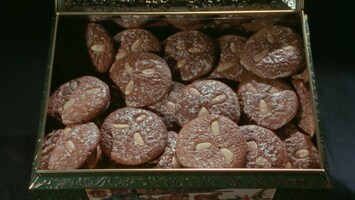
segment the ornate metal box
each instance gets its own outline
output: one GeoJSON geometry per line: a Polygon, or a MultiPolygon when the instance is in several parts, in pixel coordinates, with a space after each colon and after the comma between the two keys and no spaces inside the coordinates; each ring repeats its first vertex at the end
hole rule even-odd
{"type": "MultiPolygon", "coordinates": [[[[122,16],[146,16],[149,22],[145,27],[159,33],[163,39],[167,34],[173,30],[162,21],[162,16],[171,16],[184,15],[186,20],[192,20],[198,17],[207,21],[215,21],[220,18],[220,23],[204,24],[201,28],[217,36],[224,26],[232,26],[242,21],[266,19],[272,23],[274,19],[281,20],[296,29],[302,34],[305,48],[307,67],[309,74],[311,91],[313,98],[314,108],[317,114],[317,94],[314,79],[307,15],[303,14],[303,0],[205,0],[199,1],[179,0],[175,1],[161,0],[56,0],[56,4],[51,43],[49,50],[49,54],[42,110],[31,180],[29,189],[33,191],[39,199],[86,199],[90,196],[93,200],[95,195],[108,190],[117,194],[124,192],[152,194],[176,194],[175,199],[189,199],[180,195],[184,193],[220,191],[236,189],[277,189],[275,200],[283,195],[299,198],[301,193],[296,191],[307,190],[308,193],[330,187],[327,175],[327,166],[322,135],[316,114],[317,125],[314,140],[320,154],[321,164],[320,169],[253,169],[241,168],[219,169],[192,169],[188,168],[174,169],[131,168],[109,169],[46,170],[39,169],[39,163],[43,141],[46,132],[53,126],[47,118],[47,106],[50,93],[63,82],[84,73],[92,73],[91,69],[81,66],[90,66],[90,61],[87,55],[83,34],[84,26],[90,21],[99,21],[106,24],[113,31],[118,30],[111,24],[112,19],[122,16]]],[[[131,196],[130,199],[139,199],[139,196],[131,196]]],[[[243,32],[248,34],[247,25],[243,32]]],[[[266,190],[258,190],[259,194],[266,190]]],[[[124,199],[116,195],[117,199],[124,199]]]]}

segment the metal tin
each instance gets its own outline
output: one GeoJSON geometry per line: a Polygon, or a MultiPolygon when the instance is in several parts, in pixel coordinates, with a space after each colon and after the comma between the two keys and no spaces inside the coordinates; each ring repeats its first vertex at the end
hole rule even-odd
{"type": "Polygon", "coordinates": [[[251,10],[259,7],[254,3],[266,1],[242,1],[232,0],[221,6],[220,1],[209,1],[201,10],[196,0],[187,6],[188,1],[175,1],[168,7],[166,1],[118,1],[110,0],[94,1],[78,0],[74,1],[58,0],[56,4],[56,13],[53,23],[52,37],[49,52],[40,122],[30,185],[29,189],[35,191],[41,199],[48,197],[62,199],[88,199],[84,189],[108,189],[113,188],[181,190],[205,190],[229,188],[276,188],[280,189],[297,188],[317,189],[330,187],[327,172],[328,172],[323,137],[319,127],[317,94],[312,59],[307,15],[303,13],[303,1],[290,0],[271,1],[278,2],[287,9],[278,9],[280,5],[271,6],[271,9],[259,10],[261,9],[251,10]],[[60,58],[61,51],[60,46],[67,35],[63,31],[66,22],[71,22],[79,24],[94,16],[104,20],[123,15],[132,15],[173,15],[177,14],[214,16],[218,14],[229,16],[229,14],[243,18],[257,18],[276,15],[284,16],[285,14],[295,21],[303,35],[304,44],[306,51],[307,67],[310,77],[310,86],[313,98],[317,124],[316,141],[321,158],[321,169],[212,169],[90,169],[62,170],[39,170],[40,151],[47,126],[47,104],[51,89],[55,88],[57,80],[68,79],[76,73],[64,77],[61,73],[64,69],[58,69],[54,67],[60,58]],[[162,6],[167,10],[153,11],[162,6]],[[240,7],[241,1],[249,6],[240,7]],[[182,9],[182,5],[190,9],[182,9]],[[138,12],[134,9],[143,10],[138,12]]]}

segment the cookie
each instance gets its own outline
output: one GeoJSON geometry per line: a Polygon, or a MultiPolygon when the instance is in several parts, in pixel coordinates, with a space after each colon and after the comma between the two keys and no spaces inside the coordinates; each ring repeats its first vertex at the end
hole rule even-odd
{"type": "Polygon", "coordinates": [[[159,156],[165,149],[167,142],[167,131],[164,123],[159,116],[149,111],[138,108],[126,107],[117,110],[108,115],[104,121],[103,125],[101,127],[102,138],[100,144],[103,151],[111,160],[118,164],[129,165],[137,165],[149,162],[159,156]]]}
{"type": "Polygon", "coordinates": [[[97,167],[100,160],[101,160],[102,156],[102,151],[100,147],[100,145],[98,145],[94,152],[93,151],[92,155],[87,158],[86,163],[80,168],[87,169],[93,169],[97,167]]]}
{"type": "Polygon", "coordinates": [[[117,18],[113,19],[114,22],[119,25],[123,27],[124,28],[139,28],[146,24],[149,20],[151,17],[147,15],[121,15],[120,18],[117,18]]]}
{"type": "Polygon", "coordinates": [[[100,137],[100,132],[97,126],[93,123],[88,123],[86,124],[74,125],[68,126],[64,129],[58,130],[51,136],[51,145],[48,146],[44,145],[43,146],[41,154],[45,157],[41,160],[46,162],[40,166],[44,167],[41,169],[58,170],[64,170],[77,169],[82,167],[86,162],[94,153],[97,149],[99,143],[100,137]],[[54,143],[54,137],[56,141],[54,143]]]}
{"type": "Polygon", "coordinates": [[[239,14],[223,14],[221,15],[215,16],[212,20],[208,25],[209,27],[217,29],[234,29],[237,27],[239,27],[239,25],[248,21],[249,20],[245,18],[240,16],[239,14]]]}
{"type": "Polygon", "coordinates": [[[105,73],[109,70],[111,66],[114,61],[116,52],[114,45],[114,42],[109,32],[105,30],[102,26],[96,23],[90,23],[87,25],[86,34],[86,44],[90,58],[97,72],[101,73],[105,73]]]}
{"type": "Polygon", "coordinates": [[[165,17],[168,22],[169,23],[175,27],[182,30],[196,30],[205,24],[203,23],[205,16],[197,15],[167,15],[165,17]]]}
{"type": "Polygon", "coordinates": [[[161,101],[148,107],[151,110],[161,116],[168,130],[172,130],[176,128],[177,127],[176,110],[176,100],[178,96],[182,90],[185,86],[184,84],[174,81],[173,80],[172,85],[168,95],[161,101]]]}
{"type": "Polygon", "coordinates": [[[217,43],[220,51],[220,57],[219,62],[217,66],[211,74],[210,77],[213,78],[223,78],[231,80],[241,82],[241,76],[245,70],[243,66],[240,63],[240,56],[243,50],[245,43],[247,39],[236,35],[226,35],[217,39],[217,43]]]}
{"type": "Polygon", "coordinates": [[[292,78],[293,79],[301,80],[302,82],[307,83],[309,82],[309,75],[307,67],[304,71],[298,74],[293,75],[292,78]]]}
{"type": "Polygon", "coordinates": [[[237,124],[226,117],[218,115],[205,115],[192,120],[181,129],[178,135],[176,146],[176,155],[180,164],[185,167],[194,168],[221,168],[244,167],[245,165],[247,153],[247,144],[237,124]]]}
{"type": "Polygon", "coordinates": [[[154,54],[144,52],[142,53],[138,53],[130,54],[121,60],[116,60],[113,65],[110,71],[110,77],[112,80],[120,89],[124,94],[125,102],[127,106],[134,107],[142,107],[154,104],[162,100],[166,96],[170,89],[172,80],[170,70],[165,60],[154,54]]]}
{"type": "Polygon", "coordinates": [[[289,163],[287,164],[288,168],[305,169],[315,168],[319,168],[320,166],[320,159],[318,151],[311,141],[311,140],[308,136],[303,134],[299,132],[295,133],[297,134],[292,134],[291,136],[284,140],[284,142],[287,152],[289,163]]]}
{"type": "Polygon", "coordinates": [[[54,130],[46,135],[43,141],[41,152],[41,158],[40,165],[40,169],[48,169],[48,162],[50,158],[51,154],[50,154],[52,150],[56,147],[56,143],[62,131],[62,129],[58,129],[60,130],[54,130]]]}
{"type": "Polygon", "coordinates": [[[305,55],[301,37],[290,28],[279,26],[275,26],[263,29],[251,36],[247,41],[240,59],[241,64],[248,70],[262,78],[267,78],[272,79],[292,76],[293,75],[303,70],[305,62],[305,55]]]}
{"type": "Polygon", "coordinates": [[[156,163],[155,168],[181,168],[181,166],[176,157],[175,151],[176,153],[176,147],[177,133],[173,131],[169,131],[167,134],[168,136],[167,145],[165,149],[163,154],[157,159],[156,163]]]}
{"type": "Polygon", "coordinates": [[[65,125],[78,124],[90,121],[106,110],[109,105],[110,101],[110,94],[108,86],[104,82],[97,78],[92,76],[83,76],[72,80],[62,85],[49,97],[48,106],[48,114],[64,124],[65,125]]]}
{"type": "Polygon", "coordinates": [[[237,93],[240,99],[241,103],[242,110],[244,114],[258,125],[265,127],[271,130],[274,130],[280,128],[284,125],[292,120],[295,116],[297,112],[298,106],[298,100],[297,96],[295,92],[287,88],[288,86],[281,82],[276,80],[268,80],[254,79],[241,83],[238,89],[237,93]]]}
{"type": "Polygon", "coordinates": [[[295,134],[300,131],[296,124],[294,124],[296,123],[292,121],[288,123],[279,129],[275,130],[275,132],[282,141],[283,141],[287,138],[288,138],[294,134],[295,134]]]}
{"type": "Polygon", "coordinates": [[[119,46],[118,51],[116,55],[116,60],[118,60],[122,59],[128,55],[130,53],[135,52],[133,53],[144,52],[160,52],[161,50],[160,42],[158,40],[152,33],[144,29],[127,29],[123,31],[116,34],[113,39],[118,45],[119,46]]]}
{"type": "Polygon", "coordinates": [[[269,130],[260,126],[254,125],[246,125],[244,126],[240,126],[240,129],[247,143],[248,147],[248,152],[246,166],[248,168],[284,168],[286,164],[287,160],[287,153],[282,141],[276,134],[269,130]]]}
{"type": "Polygon", "coordinates": [[[276,24],[280,21],[280,18],[278,17],[264,17],[260,18],[254,18],[247,22],[245,22],[239,25],[238,28],[243,31],[250,33],[254,33],[259,31],[264,28],[269,28],[276,24]]]}
{"type": "Polygon", "coordinates": [[[305,83],[300,80],[293,79],[292,82],[295,88],[299,98],[301,114],[301,118],[299,123],[299,127],[304,131],[311,137],[313,137],[315,133],[316,129],[316,124],[315,115],[313,107],[313,100],[312,95],[309,90],[305,84],[305,83]]]}
{"type": "Polygon", "coordinates": [[[222,115],[227,117],[233,121],[237,123],[239,119],[240,115],[240,110],[238,98],[233,90],[223,83],[215,80],[199,80],[190,84],[184,88],[177,98],[176,103],[176,116],[179,124],[183,126],[193,119],[200,116],[211,114],[222,115]]]}
{"type": "Polygon", "coordinates": [[[207,74],[211,71],[214,66],[215,62],[215,50],[214,45],[211,39],[206,35],[198,31],[182,31],[169,36],[165,41],[165,57],[167,61],[172,68],[174,73],[178,73],[183,81],[191,81],[201,77],[207,74]]]}

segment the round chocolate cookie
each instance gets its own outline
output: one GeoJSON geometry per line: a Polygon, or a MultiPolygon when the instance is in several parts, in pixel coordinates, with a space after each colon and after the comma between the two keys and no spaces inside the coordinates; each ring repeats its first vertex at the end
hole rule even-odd
{"type": "Polygon", "coordinates": [[[175,154],[176,150],[176,142],[178,134],[177,133],[173,131],[170,131],[166,134],[168,134],[167,146],[166,147],[163,154],[157,159],[156,163],[155,168],[181,168],[181,166],[178,161],[175,154]]]}
{"type": "Polygon", "coordinates": [[[166,20],[175,27],[180,29],[183,30],[195,30],[199,28],[204,25],[203,21],[204,21],[205,16],[201,15],[168,15],[164,17],[166,18],[166,20]]]}
{"type": "Polygon", "coordinates": [[[293,91],[286,88],[289,87],[282,82],[275,80],[266,80],[254,79],[241,83],[238,89],[238,95],[240,99],[242,110],[252,121],[259,125],[267,128],[273,130],[280,128],[294,118],[297,112],[298,108],[298,99],[296,93],[293,91]]]}
{"type": "Polygon", "coordinates": [[[316,125],[315,114],[313,108],[312,94],[311,93],[305,84],[305,83],[300,80],[293,79],[292,82],[295,88],[298,95],[299,100],[301,109],[301,118],[299,123],[299,127],[303,130],[311,137],[313,137],[315,133],[316,129],[316,125]]]}
{"type": "Polygon", "coordinates": [[[172,79],[170,70],[165,60],[154,54],[144,52],[142,53],[138,53],[130,54],[121,60],[116,60],[113,65],[110,71],[110,77],[115,84],[119,87],[124,94],[126,105],[133,107],[144,107],[158,102],[162,100],[170,90],[172,79]]]}
{"type": "Polygon", "coordinates": [[[86,36],[86,43],[90,57],[95,68],[97,72],[102,73],[104,73],[108,71],[114,61],[116,52],[114,45],[114,42],[111,35],[100,25],[95,23],[90,23],[87,25],[86,36]]]}
{"type": "Polygon", "coordinates": [[[215,80],[199,80],[192,83],[184,88],[179,95],[176,100],[176,116],[179,124],[183,126],[196,117],[211,114],[213,114],[225,116],[237,123],[239,119],[240,115],[240,110],[238,98],[233,90],[223,83],[215,80]]]}
{"type": "Polygon", "coordinates": [[[176,113],[176,100],[178,96],[182,90],[185,86],[184,84],[178,82],[172,81],[172,86],[169,93],[167,97],[166,97],[161,101],[148,107],[151,110],[161,116],[168,130],[176,128],[177,124],[176,113]]]}
{"type": "Polygon", "coordinates": [[[65,125],[78,124],[90,121],[106,110],[109,105],[110,101],[110,94],[108,86],[102,81],[95,77],[89,76],[84,76],[72,80],[62,85],[49,97],[48,106],[48,114],[56,119],[60,121],[65,125]]]}
{"type": "Polygon", "coordinates": [[[248,39],[245,45],[244,50],[241,56],[240,62],[246,69],[263,78],[268,78],[272,79],[291,76],[303,70],[305,62],[304,48],[302,42],[302,40],[296,32],[289,28],[280,26],[274,26],[272,27],[263,29],[256,33],[248,39]]]}
{"type": "Polygon", "coordinates": [[[87,158],[86,163],[80,168],[87,169],[93,169],[97,167],[99,162],[102,157],[102,151],[100,147],[100,145],[98,145],[94,152],[93,151],[92,155],[87,158]]]}
{"type": "Polygon", "coordinates": [[[118,60],[122,59],[132,52],[136,53],[141,52],[160,52],[161,50],[160,42],[158,40],[152,33],[144,29],[128,29],[121,32],[117,33],[114,37],[115,42],[119,44],[118,52],[117,52],[116,56],[116,60],[118,60]]]}
{"type": "Polygon", "coordinates": [[[215,50],[214,45],[211,39],[206,35],[198,31],[184,31],[173,34],[165,40],[165,56],[170,66],[173,67],[173,71],[179,73],[183,81],[191,81],[201,77],[205,75],[211,71],[214,66],[215,62],[215,50]]]}
{"type": "Polygon", "coordinates": [[[265,17],[255,18],[243,23],[238,26],[238,28],[245,32],[254,33],[259,31],[264,28],[269,28],[276,24],[281,20],[280,17],[273,16],[275,17],[265,17]]]}
{"type": "Polygon", "coordinates": [[[316,148],[311,141],[311,139],[307,136],[299,132],[297,132],[284,140],[284,142],[287,152],[289,163],[287,164],[287,168],[309,169],[310,168],[319,168],[320,166],[320,159],[319,154],[316,148]]]}
{"type": "Polygon", "coordinates": [[[100,144],[103,151],[110,159],[119,164],[130,165],[137,165],[149,162],[159,156],[165,149],[167,142],[167,131],[164,123],[158,115],[146,110],[138,108],[126,107],[117,110],[113,112],[105,119],[101,129],[102,138],[100,144]]]}
{"type": "Polygon", "coordinates": [[[240,129],[244,137],[247,142],[248,147],[248,151],[246,167],[249,168],[284,168],[287,161],[287,153],[282,141],[276,134],[269,130],[260,126],[254,125],[246,125],[244,126],[240,126],[240,129]]]}
{"type": "Polygon", "coordinates": [[[62,170],[77,169],[83,166],[87,161],[94,153],[97,149],[99,143],[100,137],[100,132],[97,126],[93,123],[88,123],[86,124],[74,125],[68,126],[64,129],[58,130],[51,136],[49,136],[51,141],[51,145],[47,145],[46,146],[47,142],[44,143],[41,154],[43,158],[42,157],[43,165],[41,163],[42,169],[58,170],[62,170]],[[55,142],[53,140],[55,137],[55,142]]]}
{"type": "Polygon", "coordinates": [[[48,162],[50,158],[51,154],[50,154],[52,150],[56,147],[56,143],[59,137],[63,130],[64,129],[60,129],[58,130],[54,130],[45,136],[44,140],[43,141],[41,153],[40,169],[48,169],[48,162]]]}
{"type": "Polygon", "coordinates": [[[151,17],[148,15],[121,15],[120,18],[117,18],[113,19],[114,22],[121,26],[125,28],[137,28],[141,27],[147,23],[151,17]]]}
{"type": "Polygon", "coordinates": [[[213,78],[225,78],[231,80],[237,81],[241,81],[240,77],[245,69],[244,68],[240,63],[240,56],[244,47],[244,45],[247,39],[236,35],[226,35],[217,39],[217,43],[219,47],[220,51],[220,59],[218,65],[215,69],[211,74],[210,77],[213,78]]]}
{"type": "Polygon", "coordinates": [[[226,117],[217,115],[205,115],[197,118],[191,121],[182,128],[178,135],[176,146],[176,155],[180,164],[185,167],[194,168],[230,168],[235,167],[240,168],[245,166],[247,151],[247,145],[238,125],[226,117]]]}

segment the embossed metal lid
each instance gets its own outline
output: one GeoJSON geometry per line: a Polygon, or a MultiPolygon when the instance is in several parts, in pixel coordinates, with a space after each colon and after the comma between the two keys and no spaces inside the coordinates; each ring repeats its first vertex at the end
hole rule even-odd
{"type": "Polygon", "coordinates": [[[182,12],[211,11],[224,11],[228,10],[245,12],[250,11],[299,11],[303,9],[304,4],[304,0],[56,0],[56,12],[182,12]]]}

